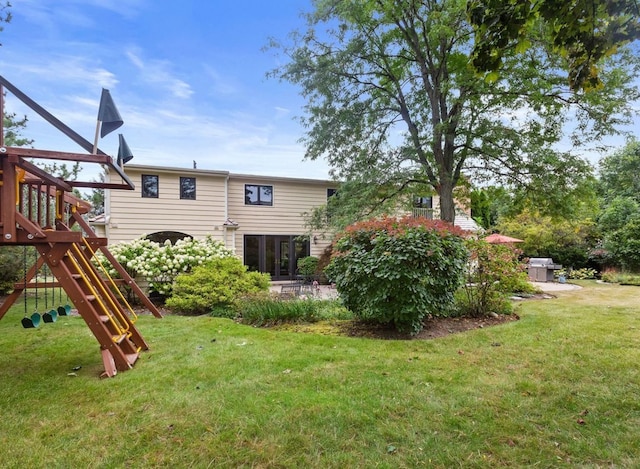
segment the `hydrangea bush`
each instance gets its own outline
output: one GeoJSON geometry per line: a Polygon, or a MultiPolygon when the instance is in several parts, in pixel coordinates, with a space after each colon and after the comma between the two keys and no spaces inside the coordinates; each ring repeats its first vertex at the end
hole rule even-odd
{"type": "MultiPolygon", "coordinates": [[[[109,247],[109,249],[116,259],[127,271],[133,277],[143,277],[149,284],[150,290],[165,296],[170,295],[175,278],[181,273],[190,272],[193,268],[218,258],[233,257],[232,251],[224,247],[223,243],[209,236],[202,240],[196,240],[192,238],[186,238],[179,240],[173,246],[168,240],[162,244],[151,241],[144,235],[130,243],[119,243],[109,247]]],[[[108,273],[114,278],[118,277],[117,272],[110,266],[108,273]]],[[[95,256],[106,266],[103,255],[99,254],[95,256]]]]}
{"type": "Polygon", "coordinates": [[[451,224],[438,220],[406,217],[401,219],[386,218],[356,223],[339,234],[333,246],[333,256],[325,271],[329,278],[334,283],[345,305],[359,319],[375,323],[394,325],[399,331],[417,333],[422,329],[424,319],[429,315],[448,315],[454,302],[454,293],[461,286],[468,254],[463,238],[464,232],[451,224]]]}

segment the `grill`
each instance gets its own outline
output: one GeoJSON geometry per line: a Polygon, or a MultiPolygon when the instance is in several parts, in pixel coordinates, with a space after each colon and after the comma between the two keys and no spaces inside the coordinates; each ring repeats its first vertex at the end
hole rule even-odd
{"type": "Polygon", "coordinates": [[[528,266],[528,276],[531,281],[540,282],[547,282],[554,281],[554,271],[562,269],[562,265],[558,264],[554,264],[552,258],[530,258],[528,266]]]}

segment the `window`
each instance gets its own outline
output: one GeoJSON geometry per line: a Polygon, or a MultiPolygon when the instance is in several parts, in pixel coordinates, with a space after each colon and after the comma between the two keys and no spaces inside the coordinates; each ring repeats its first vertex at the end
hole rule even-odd
{"type": "Polygon", "coordinates": [[[337,189],[333,188],[328,188],[327,191],[327,200],[329,200],[329,199],[337,194],[337,189]]]}
{"type": "Polygon", "coordinates": [[[142,197],[151,198],[158,198],[159,194],[159,177],[156,175],[148,175],[142,174],[142,197]]]}
{"type": "Polygon", "coordinates": [[[245,187],[245,205],[262,205],[273,206],[273,186],[261,185],[250,185],[246,184],[245,187]]]}
{"type": "Polygon", "coordinates": [[[180,199],[196,200],[196,177],[180,177],[180,199]]]}
{"type": "Polygon", "coordinates": [[[431,209],[433,208],[432,203],[432,197],[430,196],[428,197],[415,197],[414,202],[414,207],[417,208],[426,208],[431,209]]]}
{"type": "Polygon", "coordinates": [[[173,246],[177,241],[186,238],[194,238],[187,234],[181,232],[169,231],[163,231],[161,232],[157,232],[146,236],[146,239],[160,244],[164,244],[166,240],[170,241],[173,246]]]}

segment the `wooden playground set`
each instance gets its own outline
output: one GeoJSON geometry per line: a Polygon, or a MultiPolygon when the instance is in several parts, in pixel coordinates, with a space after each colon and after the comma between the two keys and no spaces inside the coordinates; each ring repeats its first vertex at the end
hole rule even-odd
{"type": "MultiPolygon", "coordinates": [[[[119,371],[131,370],[141,352],[149,347],[135,325],[137,315],[118,287],[126,284],[153,316],[162,317],[159,311],[107,248],[107,239],[98,237],[84,218],[91,208],[90,204],[74,195],[73,188],[91,188],[133,190],[134,185],[123,171],[121,163],[97,148],[97,130],[96,143],[92,144],[56,118],[0,75],[0,106],[2,118],[0,125],[0,246],[23,246],[25,263],[23,280],[15,283],[13,291],[0,306],[1,320],[18,298],[33,289],[62,289],[99,342],[104,366],[103,376],[112,377],[119,371]],[[73,153],[4,146],[4,99],[6,90],[79,145],[87,153],[73,153]],[[39,160],[102,165],[120,176],[122,182],[67,181],[48,173],[31,161],[39,160]],[[108,265],[97,261],[98,251],[120,276],[117,280],[108,275],[108,265]],[[33,246],[37,253],[35,262],[29,268],[27,261],[26,248],[33,246]]],[[[44,313],[27,311],[26,300],[22,326],[28,329],[36,327],[42,322],[54,322],[58,315],[70,314],[71,305],[62,305],[44,313]]]]}

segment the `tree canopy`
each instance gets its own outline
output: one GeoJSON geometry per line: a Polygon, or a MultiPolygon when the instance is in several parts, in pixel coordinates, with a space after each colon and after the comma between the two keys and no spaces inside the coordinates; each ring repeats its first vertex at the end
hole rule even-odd
{"type": "Polygon", "coordinates": [[[574,144],[586,145],[610,133],[630,115],[629,103],[640,95],[633,83],[638,59],[623,48],[604,63],[599,78],[607,85],[587,93],[570,88],[562,71],[562,59],[537,31],[526,31],[537,45],[524,51],[504,50],[500,76],[493,80],[483,79],[471,65],[475,32],[468,18],[465,0],[315,0],[315,11],[307,15],[307,31],[293,33],[291,45],[274,44],[286,53],[289,60],[272,75],[298,85],[306,100],[305,115],[299,118],[306,130],[302,139],[309,159],[326,158],[336,179],[359,182],[350,186],[366,190],[368,198],[342,196],[343,201],[358,199],[373,207],[396,196],[429,187],[440,196],[440,218],[452,222],[455,217],[454,189],[465,179],[488,180],[514,186],[571,184],[572,175],[589,173],[589,166],[572,152],[556,152],[553,145],[563,138],[567,122],[574,124],[574,144]]]}
{"type": "Polygon", "coordinates": [[[640,203],[640,141],[633,139],[628,142],[625,147],[603,158],[600,162],[599,168],[600,176],[600,186],[603,198],[608,201],[618,197],[626,197],[631,198],[640,203]]]}
{"type": "Polygon", "coordinates": [[[506,52],[510,49],[525,50],[532,45],[529,32],[535,28],[543,31],[544,36],[555,52],[562,56],[564,68],[568,70],[568,77],[571,88],[593,89],[604,85],[599,75],[602,59],[616,53],[619,47],[640,39],[640,7],[637,0],[468,0],[467,7],[470,20],[474,27],[475,35],[473,65],[480,70],[495,72],[500,69],[506,52]]]}

